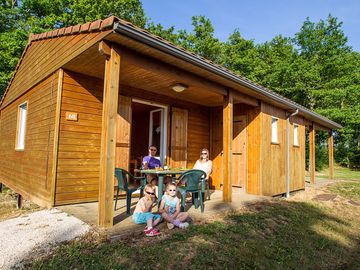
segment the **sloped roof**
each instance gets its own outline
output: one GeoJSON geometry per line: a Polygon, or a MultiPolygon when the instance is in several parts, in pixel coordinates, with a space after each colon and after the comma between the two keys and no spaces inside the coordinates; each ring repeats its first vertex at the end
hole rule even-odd
{"type": "Polygon", "coordinates": [[[101,31],[112,29],[119,34],[127,36],[177,57],[200,67],[243,86],[247,87],[258,93],[284,105],[292,109],[297,109],[302,115],[327,127],[332,128],[342,128],[342,126],[326,118],[289,99],[284,97],[257,83],[253,82],[245,77],[238,74],[226,68],[170,42],[143,29],[136,26],[129,22],[113,16],[106,19],[68,27],[30,36],[28,44],[16,68],[14,75],[7,88],[0,103],[0,107],[13,80],[25,54],[28,48],[32,42],[40,40],[55,38],[68,35],[74,35],[82,33],[101,31]]]}

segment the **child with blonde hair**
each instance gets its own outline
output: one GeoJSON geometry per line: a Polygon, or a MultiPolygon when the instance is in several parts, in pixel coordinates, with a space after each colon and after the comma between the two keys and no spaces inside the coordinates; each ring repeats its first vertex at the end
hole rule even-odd
{"type": "Polygon", "coordinates": [[[169,229],[173,229],[175,225],[177,227],[178,227],[182,229],[186,229],[189,225],[189,223],[185,222],[186,220],[189,216],[187,212],[180,212],[180,201],[178,197],[176,196],[177,194],[177,187],[174,183],[170,183],[166,185],[166,193],[162,198],[162,200],[160,204],[160,208],[159,212],[161,213],[163,218],[167,221],[167,225],[169,229]]]}
{"type": "Polygon", "coordinates": [[[144,189],[144,196],[138,202],[134,211],[133,217],[133,221],[137,224],[146,224],[146,227],[144,229],[145,235],[150,237],[158,235],[162,233],[155,227],[161,221],[161,217],[159,214],[155,214],[151,213],[152,208],[155,201],[155,188],[152,184],[147,184],[144,189]]]}

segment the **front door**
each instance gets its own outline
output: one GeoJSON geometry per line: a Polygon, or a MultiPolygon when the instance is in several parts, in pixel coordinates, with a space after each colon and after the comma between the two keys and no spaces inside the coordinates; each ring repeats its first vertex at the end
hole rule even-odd
{"type": "Polygon", "coordinates": [[[232,154],[232,164],[233,186],[241,187],[245,187],[246,173],[246,138],[247,134],[246,133],[247,119],[246,115],[240,115],[234,116],[233,125],[233,131],[232,154]]]}

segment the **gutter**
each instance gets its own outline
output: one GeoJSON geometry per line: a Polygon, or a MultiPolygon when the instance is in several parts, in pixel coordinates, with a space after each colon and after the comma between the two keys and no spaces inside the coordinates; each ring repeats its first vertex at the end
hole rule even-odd
{"type": "Polygon", "coordinates": [[[181,59],[227,79],[239,84],[247,87],[262,95],[287,106],[291,109],[296,109],[304,115],[309,116],[317,120],[321,124],[330,128],[342,128],[342,126],[300,105],[277,94],[263,88],[232,73],[224,68],[219,67],[203,60],[199,57],[179,48],[174,45],[166,43],[161,39],[155,39],[152,35],[133,26],[116,22],[114,25],[114,31],[118,33],[139,41],[150,46],[181,59]]]}
{"type": "Polygon", "coordinates": [[[289,198],[290,196],[290,117],[297,115],[299,112],[299,110],[297,108],[294,113],[290,114],[286,117],[286,136],[287,134],[286,143],[287,150],[286,165],[286,198],[289,198]]]}

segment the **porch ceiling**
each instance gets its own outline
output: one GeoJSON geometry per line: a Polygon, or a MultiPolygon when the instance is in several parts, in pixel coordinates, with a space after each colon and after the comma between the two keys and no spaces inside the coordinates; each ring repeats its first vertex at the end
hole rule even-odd
{"type": "MultiPolygon", "coordinates": [[[[119,48],[121,57],[120,78],[120,91],[123,86],[128,86],[133,88],[140,89],[160,95],[184,101],[211,107],[214,106],[222,106],[223,102],[223,96],[226,92],[225,87],[219,85],[211,82],[198,76],[169,64],[161,62],[158,60],[135,52],[125,48],[119,48]],[[181,93],[175,92],[170,88],[177,83],[187,84],[188,88],[181,93]]],[[[102,79],[104,79],[105,57],[98,52],[98,43],[66,64],[64,68],[71,71],[102,79]]]]}

